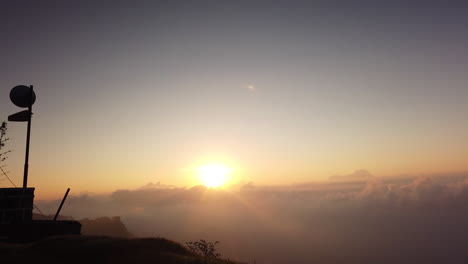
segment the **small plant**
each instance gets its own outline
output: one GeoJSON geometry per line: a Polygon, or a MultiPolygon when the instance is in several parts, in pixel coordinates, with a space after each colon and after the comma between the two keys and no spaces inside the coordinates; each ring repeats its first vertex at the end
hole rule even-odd
{"type": "MultiPolygon", "coordinates": [[[[7,155],[10,151],[11,150],[6,151],[1,149],[4,149],[6,141],[10,140],[6,137],[7,128],[7,124],[6,122],[2,122],[0,126],[0,173],[4,176],[14,185],[13,183],[6,173],[3,168],[6,165],[2,165],[2,162],[6,160],[7,159],[7,155]]],[[[5,179],[0,179],[0,181],[3,181],[5,179]]]]}
{"type": "Polygon", "coordinates": [[[209,260],[213,260],[221,256],[220,254],[216,252],[216,244],[220,243],[219,241],[211,242],[201,239],[201,240],[193,242],[186,242],[186,244],[189,249],[196,254],[203,256],[205,259],[209,260]]]}
{"type": "Polygon", "coordinates": [[[2,151],[5,145],[5,142],[9,140],[6,136],[7,127],[7,123],[6,122],[2,122],[0,128],[0,163],[7,159],[7,158],[6,154],[10,152],[11,151],[2,151]]]}

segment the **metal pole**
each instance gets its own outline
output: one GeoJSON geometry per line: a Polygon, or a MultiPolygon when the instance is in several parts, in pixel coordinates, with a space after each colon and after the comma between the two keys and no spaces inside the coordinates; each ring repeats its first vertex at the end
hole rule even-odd
{"type": "Polygon", "coordinates": [[[66,199],[70,190],[70,188],[68,188],[64,196],[63,200],[62,200],[60,205],[57,211],[53,220],[56,221],[57,218],[66,199]]]}
{"type": "Polygon", "coordinates": [[[29,153],[30,141],[30,137],[32,110],[33,85],[30,85],[30,89],[29,104],[28,108],[29,110],[29,114],[27,127],[27,131],[26,150],[25,158],[24,173],[23,184],[23,188],[27,188],[28,172],[29,153]]]}

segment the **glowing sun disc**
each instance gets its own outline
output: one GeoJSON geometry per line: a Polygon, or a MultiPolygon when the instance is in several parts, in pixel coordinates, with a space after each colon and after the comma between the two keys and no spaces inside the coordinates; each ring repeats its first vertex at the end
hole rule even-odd
{"type": "Polygon", "coordinates": [[[205,186],[211,188],[216,188],[221,186],[226,183],[227,177],[228,174],[232,172],[232,169],[229,168],[223,165],[215,164],[210,164],[212,165],[208,165],[202,166],[197,169],[198,173],[198,175],[205,186]]]}

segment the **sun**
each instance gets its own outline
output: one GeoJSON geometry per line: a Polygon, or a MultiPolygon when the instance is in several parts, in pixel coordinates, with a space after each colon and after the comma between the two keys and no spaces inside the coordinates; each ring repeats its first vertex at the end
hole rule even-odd
{"type": "Polygon", "coordinates": [[[200,167],[197,169],[198,175],[205,186],[209,188],[217,188],[222,186],[226,183],[228,174],[229,174],[233,171],[232,169],[220,164],[208,164],[210,165],[205,165],[200,167]]]}

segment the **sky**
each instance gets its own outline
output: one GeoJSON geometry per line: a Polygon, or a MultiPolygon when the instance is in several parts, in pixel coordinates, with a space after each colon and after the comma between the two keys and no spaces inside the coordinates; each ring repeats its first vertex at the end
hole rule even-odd
{"type": "MultiPolygon", "coordinates": [[[[117,189],[134,189],[152,183],[189,187],[200,184],[193,169],[204,164],[219,163],[232,168],[231,184],[251,182],[265,185],[288,184],[327,180],[332,175],[345,175],[364,168],[376,176],[423,175],[468,172],[468,74],[468,32],[468,6],[462,2],[356,1],[145,1],[5,1],[0,7],[0,121],[20,110],[11,103],[8,96],[10,89],[18,84],[33,85],[38,98],[33,108],[29,185],[36,187],[36,196],[40,198],[60,197],[69,186],[75,194],[84,192],[109,193],[117,189]]],[[[9,158],[5,163],[13,181],[21,185],[23,168],[26,127],[25,123],[9,123],[9,158]]]]}

